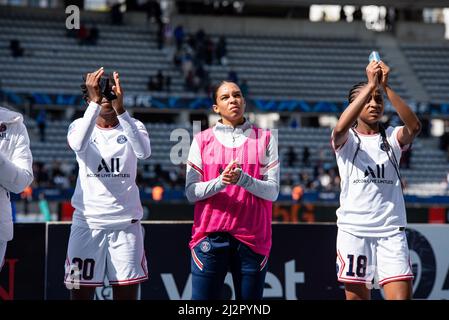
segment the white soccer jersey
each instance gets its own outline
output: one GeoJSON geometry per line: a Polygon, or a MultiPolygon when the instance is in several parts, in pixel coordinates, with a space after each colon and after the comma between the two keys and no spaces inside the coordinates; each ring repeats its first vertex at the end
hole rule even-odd
{"type": "MultiPolygon", "coordinates": [[[[337,224],[340,229],[357,236],[378,237],[386,237],[396,233],[406,226],[406,214],[404,200],[398,175],[386,152],[381,149],[382,139],[381,134],[366,135],[356,132],[361,142],[359,151],[354,160],[358,140],[353,130],[350,128],[347,141],[335,152],[341,180],[340,206],[337,210],[337,224]]],[[[387,127],[386,136],[398,163],[400,160],[401,148],[397,139],[398,130],[402,127],[387,127]]],[[[392,151],[388,151],[393,162],[392,151]]]]}
{"type": "MultiPolygon", "coordinates": [[[[13,226],[10,196],[10,192],[19,193],[23,191],[33,181],[32,160],[32,156],[29,145],[30,145],[29,137],[21,114],[9,110],[5,108],[0,107],[0,241],[10,241],[13,237],[13,226]]],[[[0,255],[0,264],[2,259],[0,255]]]]}
{"type": "Polygon", "coordinates": [[[116,127],[109,129],[101,128],[95,125],[96,118],[100,110],[100,106],[92,102],[87,109],[83,118],[75,120],[69,127],[68,138],[69,145],[75,152],[79,167],[79,171],[76,188],[72,200],[72,204],[75,209],[73,220],[73,225],[85,226],[95,229],[120,229],[130,224],[134,220],[138,220],[142,218],[143,211],[139,194],[139,190],[135,182],[138,158],[147,158],[150,154],[150,141],[145,126],[139,121],[130,117],[127,112],[119,116],[119,123],[116,127]]]}

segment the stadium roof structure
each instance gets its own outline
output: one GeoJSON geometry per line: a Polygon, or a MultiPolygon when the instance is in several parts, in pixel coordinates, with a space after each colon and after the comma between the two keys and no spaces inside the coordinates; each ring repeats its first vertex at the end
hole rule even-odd
{"type": "MultiPolygon", "coordinates": [[[[247,5],[256,6],[262,6],[267,5],[284,7],[307,6],[315,4],[328,5],[355,5],[364,6],[368,5],[387,6],[399,8],[414,8],[449,7],[449,0],[239,0],[247,5]]],[[[206,2],[203,0],[190,0],[187,2],[206,2]]]]}

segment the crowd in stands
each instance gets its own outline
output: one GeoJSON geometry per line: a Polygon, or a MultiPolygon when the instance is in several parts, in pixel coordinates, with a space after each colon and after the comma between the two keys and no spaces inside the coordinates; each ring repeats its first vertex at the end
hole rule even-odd
{"type": "Polygon", "coordinates": [[[150,92],[159,91],[165,91],[169,93],[171,90],[171,77],[170,75],[166,75],[164,76],[163,72],[159,69],[156,75],[151,75],[148,80],[147,87],[150,92]]]}
{"type": "Polygon", "coordinates": [[[176,46],[173,58],[174,66],[181,72],[184,79],[185,90],[193,92],[203,91],[207,94],[210,94],[211,86],[211,82],[209,74],[204,65],[222,64],[226,66],[227,60],[226,38],[222,36],[215,44],[213,40],[203,29],[198,30],[195,34],[187,35],[182,25],[177,25],[173,32],[176,46]]]}
{"type": "Polygon", "coordinates": [[[71,38],[75,38],[78,44],[81,45],[96,45],[100,37],[100,32],[97,26],[96,25],[88,26],[84,25],[86,24],[81,24],[79,28],[80,29],[67,29],[66,34],[67,37],[71,38]]]}
{"type": "Polygon", "coordinates": [[[10,42],[9,47],[11,55],[11,56],[15,58],[24,56],[25,50],[22,46],[20,40],[15,39],[11,39],[10,42]]]}

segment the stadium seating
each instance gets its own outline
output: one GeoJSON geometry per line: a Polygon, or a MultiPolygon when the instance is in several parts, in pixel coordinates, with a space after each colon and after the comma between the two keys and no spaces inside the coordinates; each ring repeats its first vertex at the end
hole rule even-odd
{"type": "Polygon", "coordinates": [[[416,43],[403,43],[401,47],[416,74],[428,93],[430,98],[430,103],[441,104],[449,103],[449,92],[448,88],[449,84],[449,80],[447,76],[449,69],[449,46],[445,43],[420,44],[416,43]]]}
{"type": "MultiPolygon", "coordinates": [[[[172,65],[172,52],[167,49],[158,51],[154,32],[148,26],[113,26],[106,24],[96,25],[100,31],[100,37],[97,45],[78,45],[75,38],[67,38],[65,26],[60,22],[23,20],[1,18],[0,23],[0,43],[6,44],[13,36],[21,41],[27,53],[20,59],[10,57],[6,49],[0,49],[0,63],[4,66],[0,71],[3,89],[15,92],[30,92],[78,94],[78,85],[81,80],[81,75],[102,65],[108,71],[119,70],[128,93],[148,93],[146,86],[149,76],[161,70],[172,78],[171,90],[173,95],[182,97],[186,94],[180,74],[172,65]],[[115,41],[120,38],[120,45],[115,41]]],[[[293,99],[313,101],[344,102],[349,88],[355,83],[365,78],[364,71],[370,51],[377,48],[374,43],[353,38],[331,39],[255,37],[243,36],[227,36],[229,67],[216,64],[205,67],[210,73],[211,80],[215,82],[227,78],[228,72],[231,68],[236,71],[240,79],[248,80],[253,98],[268,99],[293,99]]],[[[403,97],[409,97],[397,74],[392,74],[391,83],[403,97]]],[[[219,35],[211,35],[216,42],[219,35]]],[[[162,92],[154,96],[165,96],[162,92]]]]}
{"type": "MultiPolygon", "coordinates": [[[[2,90],[20,93],[32,92],[78,94],[82,74],[103,65],[107,71],[119,70],[126,93],[133,94],[148,93],[147,86],[148,77],[161,70],[172,78],[171,95],[179,97],[192,97],[192,93],[186,92],[180,72],[174,68],[170,49],[157,50],[155,31],[147,25],[123,26],[114,26],[104,23],[96,24],[101,33],[97,45],[79,45],[75,38],[67,37],[65,27],[61,21],[47,21],[19,18],[1,17],[0,22],[0,72],[2,90]],[[7,44],[13,37],[19,40],[25,49],[25,55],[19,59],[11,57],[7,49],[7,44]],[[118,46],[116,38],[121,39],[118,46]]],[[[375,41],[352,38],[303,38],[234,35],[227,37],[229,65],[225,66],[218,64],[206,66],[213,82],[225,79],[230,69],[236,70],[240,78],[248,81],[252,98],[264,99],[322,101],[344,103],[349,89],[353,84],[365,78],[364,69],[370,51],[377,48],[375,41]]],[[[335,166],[334,156],[329,145],[330,128],[279,128],[279,154],[283,161],[282,178],[297,181],[299,173],[313,174],[313,166],[304,166],[301,162],[302,149],[306,146],[310,147],[310,163],[317,163],[321,149],[326,167],[335,166]],[[299,158],[292,167],[285,166],[285,157],[289,147],[293,147],[299,158]]],[[[408,185],[406,192],[412,194],[442,194],[446,192],[443,182],[449,167],[446,157],[436,146],[435,139],[417,139],[414,146],[410,169],[404,169],[403,173],[408,185]]],[[[444,44],[431,46],[424,44],[408,43],[400,46],[434,103],[446,103],[449,99],[446,88],[449,82],[446,78],[449,59],[449,48],[444,44]]],[[[68,120],[48,121],[46,142],[40,142],[32,135],[32,149],[35,160],[46,163],[56,160],[74,162],[74,154],[67,146],[66,137],[68,120]]],[[[170,160],[169,153],[175,142],[170,142],[170,133],[174,128],[183,127],[191,131],[188,125],[147,124],[152,141],[153,157],[139,163],[150,170],[143,175],[153,176],[152,166],[160,163],[165,170],[175,167],[170,160]]],[[[391,84],[405,99],[411,97],[401,82],[401,74],[392,73],[391,84]]],[[[167,92],[151,93],[157,97],[167,97],[167,92]]],[[[30,130],[35,130],[35,122],[29,121],[30,130]]],[[[212,38],[216,41],[220,35],[215,33],[212,38]]],[[[206,96],[201,92],[196,96],[206,96]]]]}

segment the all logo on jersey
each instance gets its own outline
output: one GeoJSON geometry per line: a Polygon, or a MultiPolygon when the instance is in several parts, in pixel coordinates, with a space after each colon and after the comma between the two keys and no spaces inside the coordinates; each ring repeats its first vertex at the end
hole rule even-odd
{"type": "Polygon", "coordinates": [[[101,159],[101,161],[99,165],[98,164],[98,169],[97,171],[98,173],[104,170],[106,172],[120,172],[120,158],[111,158],[110,161],[109,166],[104,159],[101,159]]]}
{"type": "Polygon", "coordinates": [[[365,178],[370,175],[373,178],[385,178],[385,165],[383,164],[379,165],[376,165],[376,171],[372,168],[369,166],[367,166],[367,167],[364,174],[365,178]]]}
{"type": "Polygon", "coordinates": [[[387,184],[392,184],[395,182],[391,179],[389,179],[385,177],[385,164],[377,164],[374,166],[366,166],[365,170],[364,171],[364,178],[361,179],[359,178],[353,180],[353,183],[360,184],[358,183],[368,184],[366,183],[387,184]]]}
{"type": "Polygon", "coordinates": [[[120,173],[121,169],[120,164],[120,158],[112,158],[108,161],[102,158],[99,164],[98,163],[97,172],[95,173],[91,173],[87,174],[87,177],[104,178],[130,178],[130,174],[128,173],[120,173]]]}
{"type": "Polygon", "coordinates": [[[117,143],[122,144],[126,143],[127,139],[124,135],[119,135],[117,138],[117,143]]]}

